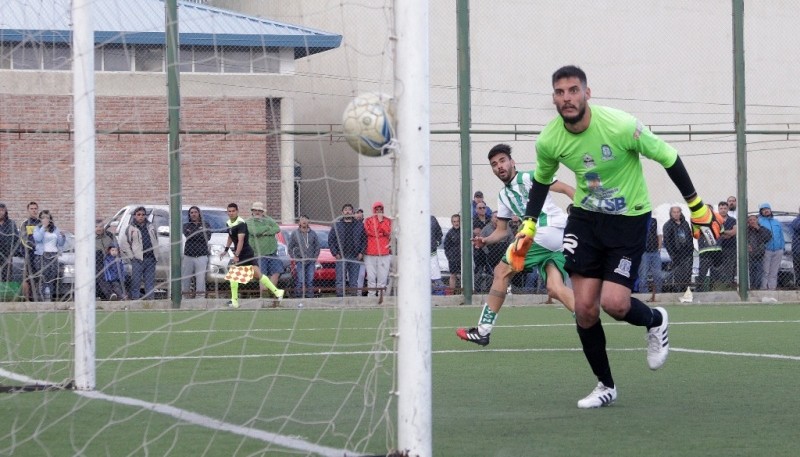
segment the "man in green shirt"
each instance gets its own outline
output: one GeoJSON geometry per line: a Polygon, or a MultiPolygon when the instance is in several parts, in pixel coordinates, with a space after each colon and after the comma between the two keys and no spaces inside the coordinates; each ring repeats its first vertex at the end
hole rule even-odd
{"type": "Polygon", "coordinates": [[[254,202],[251,207],[251,213],[252,217],[246,221],[249,237],[249,242],[255,253],[262,274],[267,275],[273,284],[278,284],[279,275],[283,270],[283,263],[277,256],[277,251],[278,243],[275,235],[280,232],[280,228],[276,221],[265,214],[265,205],[261,202],[254,202]]]}
{"type": "Polygon", "coordinates": [[[711,208],[700,199],[676,150],[655,135],[630,114],[614,109],[587,103],[591,96],[585,73],[576,66],[565,66],[556,71],[552,76],[553,100],[559,115],[545,127],[536,142],[537,164],[523,223],[509,254],[513,257],[525,254],[536,233],[536,218],[540,213],[556,171],[562,163],[576,174],[576,190],[563,241],[567,269],[573,285],[577,329],[587,361],[599,382],[593,391],[577,403],[579,408],[594,408],[614,404],[617,394],[606,350],[606,339],[600,320],[600,308],[615,319],[646,327],[648,344],[647,359],[650,369],[659,369],[667,359],[669,348],[667,311],[662,307],[651,308],[630,295],[645,246],[643,242],[651,216],[651,206],[641,163],[641,155],[661,164],[688,204],[695,237],[703,236],[713,243],[719,237],[720,225],[711,208]]]}

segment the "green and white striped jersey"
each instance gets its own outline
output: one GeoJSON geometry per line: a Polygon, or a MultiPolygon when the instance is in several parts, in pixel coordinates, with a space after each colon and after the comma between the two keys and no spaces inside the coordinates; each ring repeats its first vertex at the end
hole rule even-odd
{"type": "MultiPolygon", "coordinates": [[[[497,215],[499,219],[510,220],[514,214],[522,219],[525,214],[526,206],[528,202],[529,192],[533,183],[533,171],[522,172],[518,171],[511,181],[502,188],[498,194],[497,215]]],[[[552,251],[560,251],[562,247],[563,230],[566,225],[567,216],[564,210],[557,205],[549,193],[548,193],[537,222],[537,230],[534,242],[552,251]]]]}

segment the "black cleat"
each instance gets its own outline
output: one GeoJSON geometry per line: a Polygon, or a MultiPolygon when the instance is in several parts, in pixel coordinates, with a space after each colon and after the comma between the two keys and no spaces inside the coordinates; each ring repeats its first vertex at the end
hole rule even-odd
{"type": "Polygon", "coordinates": [[[474,327],[469,329],[461,328],[457,329],[456,333],[459,338],[463,340],[475,343],[481,346],[487,346],[490,342],[490,333],[482,337],[479,333],[477,327],[474,327]]]}

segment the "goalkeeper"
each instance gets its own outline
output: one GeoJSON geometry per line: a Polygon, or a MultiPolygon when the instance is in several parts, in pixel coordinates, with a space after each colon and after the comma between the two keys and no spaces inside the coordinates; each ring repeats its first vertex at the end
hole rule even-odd
{"type": "MultiPolygon", "coordinates": [[[[493,281],[476,328],[459,328],[456,333],[459,338],[484,346],[489,344],[491,331],[498,313],[504,302],[509,284],[514,275],[520,272],[529,272],[536,268],[540,276],[546,283],[548,295],[558,300],[570,311],[574,311],[574,299],[572,291],[565,284],[566,272],[564,268],[565,259],[562,250],[563,229],[566,224],[566,213],[554,203],[550,195],[546,194],[545,202],[538,220],[538,230],[534,237],[516,242],[535,242],[526,252],[516,255],[512,244],[503,259],[495,266],[493,281]]],[[[533,172],[518,172],[511,156],[511,147],[505,144],[498,144],[489,151],[488,158],[494,174],[505,184],[499,193],[497,219],[497,228],[487,237],[473,237],[474,248],[478,249],[487,244],[502,242],[507,239],[508,222],[514,215],[523,218],[533,180],[533,172]]],[[[548,190],[562,193],[573,199],[575,189],[564,183],[555,180],[548,190]]],[[[526,224],[532,227],[532,222],[527,220],[526,224]]]]}
{"type": "MultiPolygon", "coordinates": [[[[606,350],[606,340],[600,317],[601,308],[613,318],[647,328],[647,360],[650,370],[658,369],[665,363],[669,350],[667,311],[661,307],[651,308],[632,296],[631,292],[645,246],[644,240],[651,215],[651,207],[641,162],[641,155],[661,164],[688,204],[695,238],[703,235],[712,244],[720,235],[719,217],[699,197],[685,168],[675,149],[656,136],[631,115],[621,111],[587,103],[591,96],[585,73],[578,67],[566,65],[552,75],[553,101],[559,115],[544,127],[536,142],[537,165],[526,211],[528,217],[538,215],[546,200],[549,184],[561,163],[575,173],[577,189],[564,234],[565,268],[569,272],[574,293],[577,330],[584,354],[599,383],[590,394],[576,403],[579,408],[592,408],[611,405],[618,397],[606,350]]],[[[537,230],[532,217],[519,232],[515,255],[520,256],[537,230]]]]}

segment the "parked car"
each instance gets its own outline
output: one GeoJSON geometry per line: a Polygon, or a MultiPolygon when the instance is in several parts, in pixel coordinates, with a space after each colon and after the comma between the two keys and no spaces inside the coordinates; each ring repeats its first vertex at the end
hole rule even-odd
{"type": "MultiPolygon", "coordinates": [[[[116,237],[123,236],[132,220],[134,210],[141,206],[145,207],[148,221],[155,226],[158,238],[159,260],[156,267],[156,289],[168,289],[170,282],[170,220],[169,205],[131,204],[120,209],[106,225],[106,229],[116,237]]],[[[228,252],[221,260],[220,256],[228,239],[226,222],[228,218],[226,208],[203,206],[198,205],[202,213],[204,221],[208,223],[212,231],[209,243],[210,252],[209,267],[206,276],[208,289],[219,283],[227,283],[224,279],[230,259],[228,252]]],[[[188,212],[190,205],[182,206],[181,225],[188,221],[188,212]]],[[[181,234],[181,253],[185,242],[185,237],[181,234]]]]}
{"type": "MultiPolygon", "coordinates": [[[[316,262],[314,278],[314,287],[317,292],[323,289],[334,290],[336,277],[335,268],[335,264],[336,260],[330,251],[328,243],[328,238],[332,227],[318,224],[309,224],[310,229],[314,230],[318,237],[320,244],[321,250],[316,262]]],[[[289,265],[279,282],[281,287],[293,291],[295,282],[297,278],[296,268],[294,259],[289,259],[289,265]]],[[[285,252],[291,235],[299,228],[296,224],[280,224],[281,231],[277,236],[279,243],[279,247],[282,246],[285,252]]]]}

